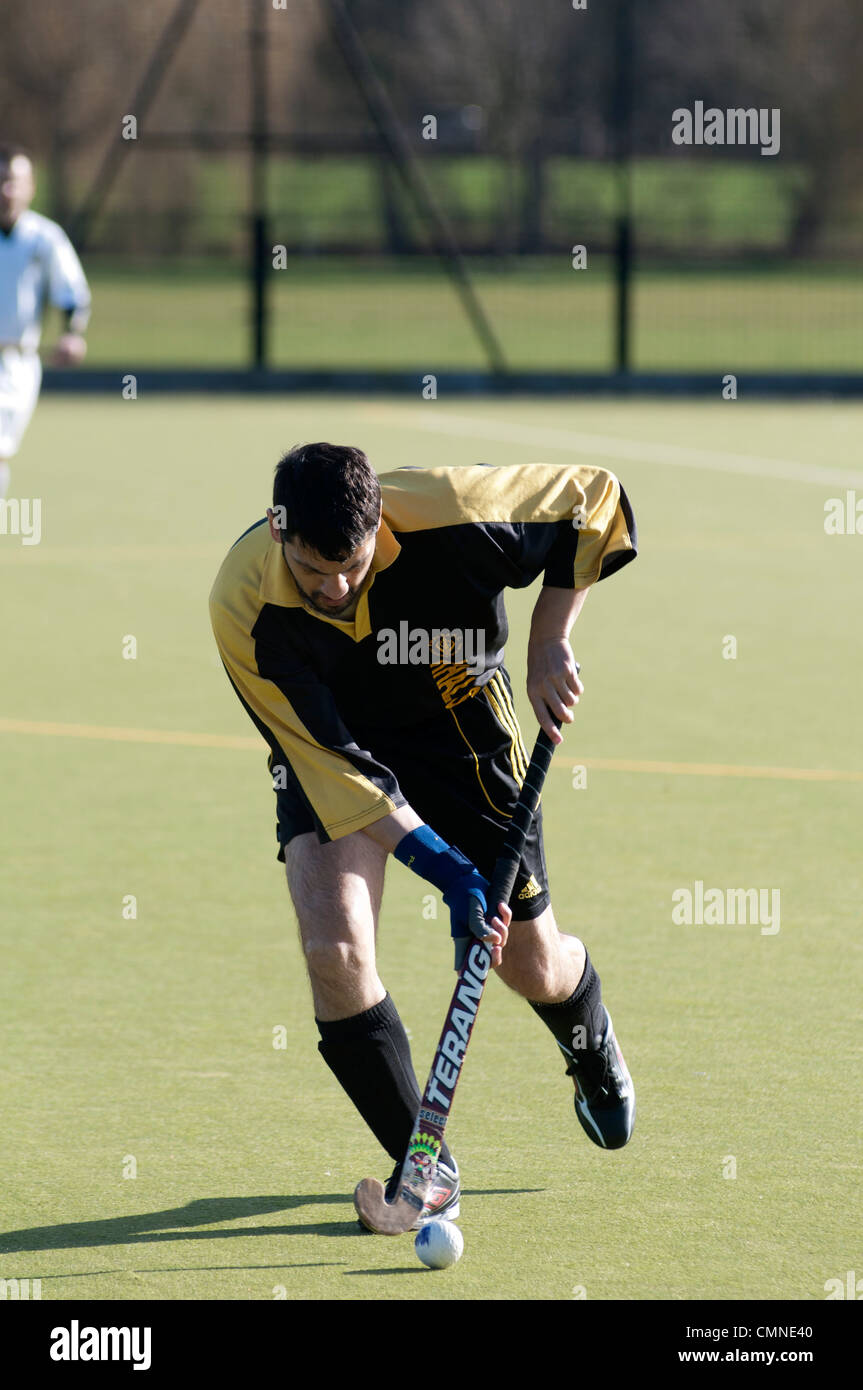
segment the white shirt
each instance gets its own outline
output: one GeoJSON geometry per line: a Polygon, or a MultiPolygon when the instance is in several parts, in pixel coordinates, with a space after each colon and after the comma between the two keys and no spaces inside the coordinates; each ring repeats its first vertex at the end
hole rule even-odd
{"type": "Polygon", "coordinates": [[[9,233],[0,232],[0,346],[18,343],[24,352],[35,352],[40,341],[43,312],[48,301],[62,311],[88,311],[90,303],[90,291],[78,257],[66,234],[59,225],[38,213],[28,210],[21,214],[9,233]]]}

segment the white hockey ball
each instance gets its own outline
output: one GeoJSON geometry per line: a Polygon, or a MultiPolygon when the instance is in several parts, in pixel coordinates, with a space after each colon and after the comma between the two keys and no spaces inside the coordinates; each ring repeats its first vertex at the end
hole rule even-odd
{"type": "Polygon", "coordinates": [[[464,1240],[460,1229],[450,1221],[442,1220],[433,1220],[426,1223],[417,1234],[415,1241],[416,1254],[422,1263],[431,1269],[443,1269],[455,1264],[462,1256],[464,1248],[464,1240]]]}

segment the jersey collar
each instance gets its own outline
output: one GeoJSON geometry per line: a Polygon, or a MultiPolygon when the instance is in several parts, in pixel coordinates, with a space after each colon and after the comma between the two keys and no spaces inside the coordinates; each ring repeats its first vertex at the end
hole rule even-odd
{"type": "Polygon", "coordinates": [[[371,570],[371,578],[368,586],[361,596],[354,619],[346,621],[328,617],[315,611],[305,603],[284,560],[280,546],[270,540],[263,562],[259,596],[263,602],[283,607],[300,607],[316,619],[339,629],[359,641],[372,633],[368,608],[368,595],[377,574],[394,563],[401,549],[387,523],[382,520],[378,534],[371,570]]]}

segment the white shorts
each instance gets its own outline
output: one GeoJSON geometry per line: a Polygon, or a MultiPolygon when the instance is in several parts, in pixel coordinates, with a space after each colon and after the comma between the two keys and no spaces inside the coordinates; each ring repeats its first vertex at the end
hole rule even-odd
{"type": "Polygon", "coordinates": [[[0,348],[0,460],[8,459],[16,454],[37,402],[42,378],[42,365],[38,353],[30,352],[22,353],[18,347],[0,348]]]}

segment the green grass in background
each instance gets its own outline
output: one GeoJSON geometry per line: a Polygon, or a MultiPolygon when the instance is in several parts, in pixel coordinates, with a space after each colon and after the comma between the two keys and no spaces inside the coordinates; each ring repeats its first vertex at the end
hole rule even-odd
{"type": "MultiPolygon", "coordinates": [[[[748,370],[860,370],[863,365],[863,277],[828,265],[817,269],[648,271],[635,280],[633,300],[633,367],[642,370],[697,370],[744,373],[748,370]]],[[[413,369],[421,373],[487,366],[447,275],[434,263],[401,263],[293,260],[285,271],[273,271],[271,366],[413,369]]],[[[94,298],[88,363],[130,370],[158,366],[244,366],[250,360],[250,292],[241,274],[200,264],[175,268],[91,269],[94,298]]],[[[475,269],[475,283],[511,368],[603,371],[613,369],[615,291],[609,261],[588,256],[587,270],[572,270],[568,255],[555,265],[543,260],[475,269]]]]}
{"type": "MultiPolygon", "coordinates": [[[[635,242],[631,363],[636,370],[781,371],[860,371],[863,367],[863,291],[854,208],[837,213],[815,256],[793,261],[787,252],[803,170],[768,160],[670,158],[635,162],[630,180],[635,242]]],[[[271,244],[293,247],[287,269],[272,272],[272,365],[279,367],[405,367],[424,373],[487,365],[448,279],[434,257],[387,259],[379,161],[365,157],[273,159],[268,175],[271,244]]],[[[95,290],[90,362],[94,366],[244,366],[250,361],[250,296],[244,268],[249,252],[247,163],[238,156],[165,155],[157,189],[135,181],[129,162],[99,220],[85,262],[95,290]]],[[[615,298],[611,259],[620,200],[620,177],[610,163],[556,157],[546,163],[544,219],[547,255],[518,257],[524,170],[492,157],[452,158],[425,151],[424,169],[464,251],[483,250],[470,258],[474,281],[512,368],[605,371],[613,367],[615,298]],[[571,269],[571,247],[588,247],[588,269],[571,269]]],[[[401,220],[417,248],[429,248],[429,238],[400,194],[401,220]]],[[[50,187],[42,182],[39,207],[50,210],[50,187]]]]}

